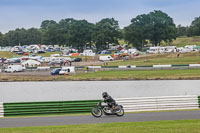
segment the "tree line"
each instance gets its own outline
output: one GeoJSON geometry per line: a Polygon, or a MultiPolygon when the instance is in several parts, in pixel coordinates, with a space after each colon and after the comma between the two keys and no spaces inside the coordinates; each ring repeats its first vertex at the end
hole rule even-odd
{"type": "Polygon", "coordinates": [[[158,10],[159,11],[154,11],[147,14],[143,14],[137,16],[131,20],[131,24],[124,28],[120,29],[118,21],[113,18],[107,18],[103,19],[96,23],[91,23],[86,20],[76,20],[72,18],[63,19],[58,22],[51,20],[44,20],[41,24],[40,28],[29,28],[31,29],[18,28],[7,33],[3,34],[0,31],[0,46],[4,46],[27,45],[34,44],[57,45],[63,45],[76,48],[82,51],[86,46],[91,48],[94,46],[99,50],[107,49],[109,44],[119,44],[118,40],[123,39],[128,43],[132,45],[140,50],[150,41],[153,46],[159,46],[162,41],[168,42],[172,42],[176,37],[183,36],[200,36],[200,17],[198,17],[192,22],[190,26],[186,27],[179,25],[176,27],[172,18],[162,11],[158,10]]]}

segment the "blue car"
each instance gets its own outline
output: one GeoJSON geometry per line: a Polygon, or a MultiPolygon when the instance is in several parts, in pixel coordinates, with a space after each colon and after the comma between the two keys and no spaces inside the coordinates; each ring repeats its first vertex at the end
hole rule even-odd
{"type": "Polygon", "coordinates": [[[59,75],[59,73],[61,70],[61,68],[56,68],[51,71],[51,75],[59,75]]]}

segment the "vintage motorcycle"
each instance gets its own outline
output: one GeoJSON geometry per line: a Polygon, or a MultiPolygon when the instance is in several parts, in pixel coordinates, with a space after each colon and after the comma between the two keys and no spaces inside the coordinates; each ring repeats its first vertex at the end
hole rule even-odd
{"type": "Polygon", "coordinates": [[[106,104],[105,105],[103,101],[101,101],[96,105],[98,106],[93,107],[91,111],[91,114],[95,117],[101,117],[104,112],[104,115],[112,115],[123,116],[124,114],[124,110],[122,105],[115,105],[115,107],[113,109],[106,104]]]}

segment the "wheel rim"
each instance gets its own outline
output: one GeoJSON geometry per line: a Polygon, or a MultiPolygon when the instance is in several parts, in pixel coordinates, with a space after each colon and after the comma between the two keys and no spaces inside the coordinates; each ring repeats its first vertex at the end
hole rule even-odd
{"type": "Polygon", "coordinates": [[[95,116],[101,116],[101,112],[99,108],[93,108],[92,111],[95,116]]]}
{"type": "Polygon", "coordinates": [[[123,115],[124,113],[125,112],[121,109],[120,109],[116,111],[117,115],[123,115]]]}

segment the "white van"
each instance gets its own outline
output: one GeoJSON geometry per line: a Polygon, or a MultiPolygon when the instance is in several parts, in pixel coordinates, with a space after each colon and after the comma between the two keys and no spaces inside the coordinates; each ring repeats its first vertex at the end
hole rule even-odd
{"type": "Polygon", "coordinates": [[[75,67],[74,66],[70,66],[68,67],[62,67],[62,68],[59,73],[59,75],[64,75],[75,74],[75,67]]]}
{"type": "Polygon", "coordinates": [[[107,56],[99,56],[99,60],[102,61],[113,61],[115,59],[111,56],[109,55],[107,56]]]}
{"type": "Polygon", "coordinates": [[[5,69],[5,72],[11,72],[11,73],[15,72],[19,72],[23,71],[23,67],[20,65],[9,65],[7,69],[5,69]]]}

